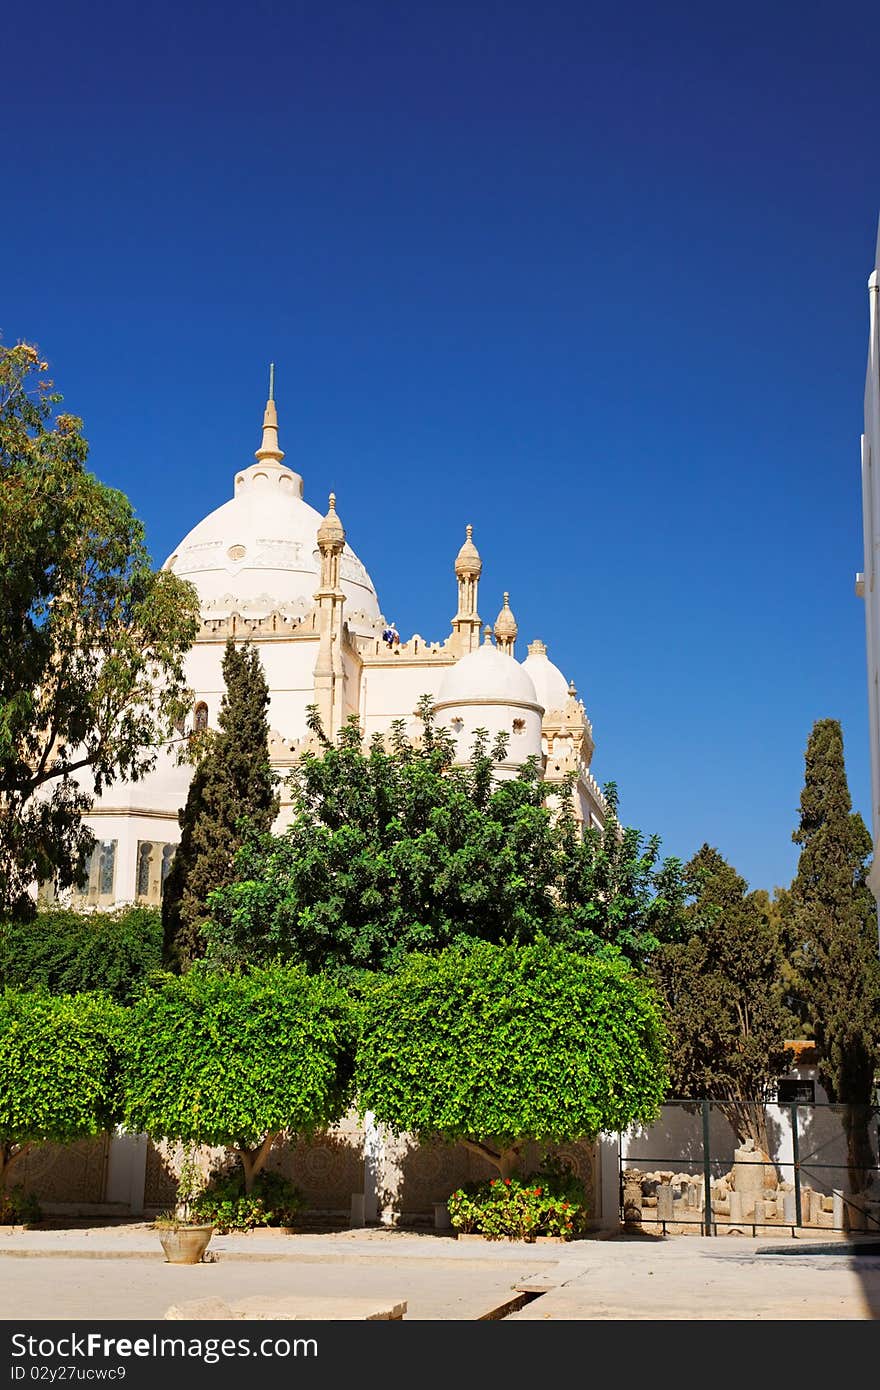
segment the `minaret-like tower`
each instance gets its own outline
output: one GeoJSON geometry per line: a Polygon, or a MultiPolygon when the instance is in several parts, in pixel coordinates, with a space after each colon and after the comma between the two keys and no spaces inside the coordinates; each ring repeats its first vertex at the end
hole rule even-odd
{"type": "Polygon", "coordinates": [[[868,882],[880,905],[880,228],[879,226],[874,268],[868,280],[869,312],[869,341],[864,403],[864,432],[862,436],[862,491],[864,546],[864,569],[856,577],[856,592],[865,602],[869,745],[870,750],[872,817],[874,855],[868,882]]]}
{"type": "Polygon", "coordinates": [[[457,655],[464,655],[476,649],[479,645],[481,622],[477,607],[478,587],[482,566],[480,555],[473,541],[473,527],[469,524],[466,528],[466,539],[457,556],[454,567],[458,583],[458,610],[452,622],[452,644],[457,650],[457,655]]]}
{"type": "Polygon", "coordinates": [[[325,734],[332,739],[344,724],[344,668],[342,649],[344,593],[340,584],[340,560],[345,544],[345,530],[335,510],[335,493],[329,495],[329,509],[317,532],[317,542],[321,558],[320,586],[315,595],[318,610],[319,646],[314,673],[316,702],[325,734]]]}
{"type": "Polygon", "coordinates": [[[513,657],[516,638],[518,633],[518,626],[509,605],[509,593],[505,592],[503,596],[503,605],[495,621],[494,632],[498,649],[513,657]]]}

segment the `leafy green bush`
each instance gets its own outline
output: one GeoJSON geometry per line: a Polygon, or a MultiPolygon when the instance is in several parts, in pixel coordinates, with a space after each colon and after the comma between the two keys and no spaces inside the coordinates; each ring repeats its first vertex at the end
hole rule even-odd
{"type": "Polygon", "coordinates": [[[34,1142],[62,1143],[97,1134],[111,1127],[120,1117],[119,1059],[127,1012],[100,994],[54,997],[47,994],[6,989],[0,995],[0,1189],[12,1162],[34,1142]]]}
{"type": "Polygon", "coordinates": [[[297,1214],[306,1205],[302,1193],[279,1173],[273,1171],[263,1172],[256,1177],[251,1194],[245,1191],[244,1174],[240,1166],[231,1171],[226,1167],[212,1173],[208,1186],[193,1203],[191,1209],[193,1216],[212,1223],[220,1233],[250,1230],[257,1226],[293,1226],[297,1214]]]}
{"type": "Polygon", "coordinates": [[[5,1192],[0,1188],[0,1225],[27,1225],[39,1221],[43,1215],[38,1200],[33,1193],[26,1194],[19,1184],[5,1192]]]}
{"type": "Polygon", "coordinates": [[[588,1215],[587,1194],[581,1181],[566,1167],[547,1159],[539,1171],[520,1181],[517,1177],[497,1178],[466,1184],[451,1195],[447,1202],[452,1226],[463,1233],[483,1234],[489,1237],[532,1241],[539,1236],[556,1236],[568,1240],[586,1230],[588,1215]]]}
{"type": "Polygon", "coordinates": [[[31,922],[18,921],[0,925],[0,984],[27,989],[42,987],[52,994],[74,994],[86,991],[103,991],[122,1003],[131,1001],[151,973],[161,967],[162,951],[161,915],[157,909],[132,905],[112,913],[75,911],[62,908],[42,911],[31,922]]]}
{"type": "Polygon", "coordinates": [[[497,946],[484,942],[450,949],[435,956],[412,955],[400,971],[368,983],[360,1007],[362,1024],[357,1056],[357,1087],[360,1105],[392,1129],[460,1141],[495,1165],[503,1178],[514,1174],[524,1142],[563,1143],[654,1119],[666,1085],[662,1019],[654,991],[622,962],[577,956],[545,940],[525,947],[497,946]]]}
{"type": "Polygon", "coordinates": [[[212,973],[197,965],[183,977],[164,976],[133,1005],[124,1064],[125,1126],[159,1138],[226,1146],[237,1153],[244,1171],[245,1189],[250,1194],[276,1140],[283,1134],[306,1133],[337,1120],[350,1102],[354,1023],[350,998],[324,977],[308,975],[302,967],[268,967],[240,973],[212,973]]]}

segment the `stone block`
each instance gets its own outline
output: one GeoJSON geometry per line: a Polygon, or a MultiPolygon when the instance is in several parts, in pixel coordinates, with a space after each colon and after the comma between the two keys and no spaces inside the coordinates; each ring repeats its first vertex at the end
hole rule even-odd
{"type": "Polygon", "coordinates": [[[667,1184],[663,1184],[658,1188],[657,1197],[657,1216],[658,1220],[672,1220],[673,1216],[674,1201],[672,1188],[667,1184]]]}

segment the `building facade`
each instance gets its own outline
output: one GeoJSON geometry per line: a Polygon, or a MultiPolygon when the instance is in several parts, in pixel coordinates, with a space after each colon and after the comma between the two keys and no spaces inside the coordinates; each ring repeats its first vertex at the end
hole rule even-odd
{"type": "Polygon", "coordinates": [[[228,638],[257,648],[270,690],[270,759],[280,778],[281,805],[276,830],[284,827],[291,812],[283,777],[312,741],[306,725],[308,706],[317,706],[325,732],[332,738],[354,716],[367,737],[388,732],[393,722],[402,719],[411,738],[420,736],[419,700],[431,697],[439,723],[453,733],[461,761],[467,760],[477,728],[507,735],[507,754],[496,775],[514,777],[529,757],[537,758],[549,783],[559,783],[574,772],[576,813],[585,825],[601,826],[606,810],[602,793],[590,770],[594,747],[591,724],[575,688],[550,659],[543,641],[533,640],[523,661],[517,659],[518,628],[506,592],[493,627],[484,626],[479,610],[482,563],[470,525],[452,566],[457,604],[446,638],[431,642],[416,633],[404,641],[384,617],[369,573],[349,543],[333,494],[324,516],[303,499],[303,478],[282,462],[276,405],[270,388],[256,462],[235,472],[232,497],[192,527],[163,565],[194,585],[200,599],[201,629],[187,660],[187,680],[194,697],[188,726],[162,750],[152,773],[135,783],[117,782],[102,793],[85,819],[97,838],[84,889],[73,901],[103,909],[131,902],[158,903],[179,835],[178,813],[185,803],[192,768],[179,761],[180,742],[194,729],[215,726],[223,696],[222,659],[228,638]]]}

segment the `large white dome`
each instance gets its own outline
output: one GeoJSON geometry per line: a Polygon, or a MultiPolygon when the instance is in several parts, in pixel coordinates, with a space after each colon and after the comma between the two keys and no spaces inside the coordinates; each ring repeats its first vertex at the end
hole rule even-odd
{"type": "Polygon", "coordinates": [[[529,645],[527,658],[522,664],[522,669],[528,673],[534,685],[539,703],[543,706],[545,713],[555,710],[565,710],[568,698],[568,684],[562,672],[547,656],[546,647],[543,642],[535,641],[529,645]]]}
{"type": "Polygon", "coordinates": [[[489,643],[464,656],[444,675],[437,692],[435,707],[439,710],[449,706],[489,703],[503,705],[540,707],[534,684],[528,672],[513,658],[489,643]]]}
{"type": "MultiPolygon", "coordinates": [[[[208,515],[185,536],[163,567],[195,584],[203,613],[221,617],[234,609],[261,617],[274,609],[296,613],[311,610],[319,583],[320,559],[316,536],[323,516],[303,500],[300,476],[273,459],[267,459],[238,472],[233,497],[208,515]]],[[[369,627],[381,616],[378,599],[368,572],[347,544],[340,561],[340,582],[346,598],[344,618],[355,629],[362,625],[369,627]]]]}

